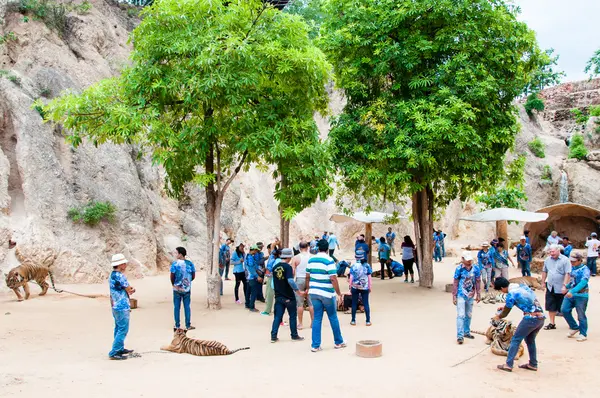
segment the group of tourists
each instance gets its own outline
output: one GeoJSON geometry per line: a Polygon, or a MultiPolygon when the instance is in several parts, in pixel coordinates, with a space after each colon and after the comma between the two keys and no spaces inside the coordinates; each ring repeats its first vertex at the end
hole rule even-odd
{"type": "MultiPolygon", "coordinates": [[[[523,311],[524,317],[517,327],[509,347],[506,363],[498,366],[500,370],[511,372],[521,343],[524,339],[529,353],[529,362],[518,367],[536,372],[538,364],[535,339],[540,329],[551,330],[556,329],[555,318],[559,313],[565,318],[569,329],[566,337],[575,338],[579,342],[586,341],[588,328],[586,312],[588,300],[588,285],[591,274],[590,268],[583,263],[584,257],[581,253],[568,250],[569,258],[564,253],[566,248],[553,243],[545,248],[549,256],[545,259],[542,274],[542,285],[545,292],[545,308],[549,316],[549,323],[544,327],[545,314],[533,291],[525,284],[509,283],[507,262],[503,259],[508,256],[501,242],[495,240],[490,244],[484,243],[478,254],[476,265],[470,251],[463,251],[460,264],[455,268],[452,298],[457,308],[457,342],[462,345],[466,339],[473,339],[470,328],[474,302],[480,302],[481,296],[482,278],[485,289],[492,284],[496,291],[500,291],[506,295],[504,308],[500,308],[494,319],[498,321],[506,317],[514,306],[523,311]],[[577,313],[577,322],[571,314],[574,308],[577,313]],[[495,266],[499,261],[500,267],[495,266]]],[[[526,236],[522,236],[517,247],[517,257],[522,269],[523,275],[531,273],[528,264],[531,260],[531,247],[526,236]]],[[[591,234],[588,244],[594,238],[595,234],[591,234]]]]}
{"type": "MultiPolygon", "coordinates": [[[[414,264],[418,268],[416,247],[413,242],[410,236],[404,236],[401,246],[402,252],[401,263],[393,259],[392,255],[396,256],[395,247],[395,243],[396,235],[390,226],[386,235],[379,238],[372,237],[372,242],[378,247],[376,248],[380,267],[380,277],[383,281],[386,275],[385,270],[388,270],[389,279],[393,279],[396,276],[405,276],[404,282],[409,283],[408,278],[410,274],[410,282],[414,284],[414,264]]],[[[368,259],[369,246],[365,241],[365,234],[360,234],[357,238],[355,244],[355,259],[357,262],[368,259]]]]}

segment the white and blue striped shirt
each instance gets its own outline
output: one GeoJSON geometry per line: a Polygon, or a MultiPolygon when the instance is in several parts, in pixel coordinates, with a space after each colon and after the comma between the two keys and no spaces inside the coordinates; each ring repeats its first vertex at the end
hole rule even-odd
{"type": "Polygon", "coordinates": [[[320,252],[309,259],[306,273],[310,274],[309,285],[309,294],[319,295],[328,298],[334,298],[336,295],[333,285],[330,279],[331,275],[336,276],[336,268],[334,260],[324,252],[320,252]]]}

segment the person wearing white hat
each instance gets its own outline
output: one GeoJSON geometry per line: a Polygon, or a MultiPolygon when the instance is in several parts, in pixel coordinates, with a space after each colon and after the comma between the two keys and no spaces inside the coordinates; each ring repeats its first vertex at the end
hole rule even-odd
{"type": "Polygon", "coordinates": [[[482,248],[477,255],[478,265],[484,284],[485,291],[487,292],[492,279],[493,255],[489,248],[489,242],[484,242],[481,244],[482,248]]]}
{"type": "Polygon", "coordinates": [[[462,261],[456,268],[454,275],[453,292],[453,302],[457,307],[457,340],[458,344],[464,344],[464,338],[474,339],[470,331],[470,327],[474,300],[480,301],[481,274],[479,268],[473,266],[473,257],[470,251],[464,251],[462,254],[462,261]]]}
{"type": "Polygon", "coordinates": [[[113,270],[109,278],[110,297],[113,317],[115,321],[114,336],[112,348],[108,355],[110,360],[123,360],[128,358],[124,355],[131,354],[133,350],[125,349],[124,342],[129,330],[130,312],[130,305],[129,296],[135,292],[135,289],[129,285],[128,281],[124,274],[128,262],[123,254],[116,254],[112,256],[111,265],[113,270]]]}
{"type": "Polygon", "coordinates": [[[532,249],[529,243],[528,244],[526,236],[520,236],[520,242],[516,248],[516,255],[517,259],[522,271],[522,276],[531,276],[530,263],[532,259],[532,249]]]}

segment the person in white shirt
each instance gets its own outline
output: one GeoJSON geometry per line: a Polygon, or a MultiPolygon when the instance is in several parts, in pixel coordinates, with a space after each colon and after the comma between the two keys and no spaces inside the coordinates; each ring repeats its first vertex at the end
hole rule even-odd
{"type": "MultiPolygon", "coordinates": [[[[306,290],[306,271],[311,254],[309,252],[309,244],[303,241],[299,243],[299,249],[300,253],[293,257],[290,264],[293,270],[296,284],[297,284],[300,291],[306,290]]],[[[303,317],[305,297],[297,294],[296,300],[297,302],[298,330],[303,330],[303,317]]],[[[311,319],[311,329],[312,327],[312,322],[314,318],[314,309],[310,295],[306,295],[306,298],[311,319]]]]}
{"type": "Polygon", "coordinates": [[[597,233],[593,232],[590,237],[587,241],[585,245],[588,249],[587,256],[587,266],[590,270],[591,276],[595,277],[597,273],[597,264],[596,264],[598,256],[598,250],[600,247],[600,242],[597,238],[597,233]]]}
{"type": "Polygon", "coordinates": [[[558,245],[560,244],[562,240],[561,239],[558,235],[557,231],[552,231],[550,236],[547,239],[546,249],[550,246],[554,245],[558,245]]]}

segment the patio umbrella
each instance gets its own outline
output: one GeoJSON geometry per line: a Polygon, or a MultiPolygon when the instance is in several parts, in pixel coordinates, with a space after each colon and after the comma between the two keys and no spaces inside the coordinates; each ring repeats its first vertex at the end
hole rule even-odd
{"type": "Polygon", "coordinates": [[[507,230],[508,226],[508,221],[528,222],[530,223],[544,221],[549,217],[548,213],[540,213],[524,211],[518,209],[506,208],[498,208],[485,211],[469,216],[460,218],[460,220],[476,222],[496,222],[496,228],[497,236],[502,238],[508,241],[508,234],[507,230]]]}

